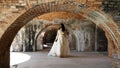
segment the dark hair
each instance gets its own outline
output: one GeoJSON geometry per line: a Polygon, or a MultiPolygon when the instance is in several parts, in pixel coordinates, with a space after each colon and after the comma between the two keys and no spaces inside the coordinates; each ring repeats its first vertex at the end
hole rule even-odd
{"type": "Polygon", "coordinates": [[[63,23],[61,23],[61,27],[63,32],[65,31],[65,27],[63,23]]]}

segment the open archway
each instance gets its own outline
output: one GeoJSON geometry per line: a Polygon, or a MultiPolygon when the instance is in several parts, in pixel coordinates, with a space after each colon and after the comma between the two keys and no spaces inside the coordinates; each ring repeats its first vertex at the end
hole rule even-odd
{"type": "Polygon", "coordinates": [[[56,2],[51,2],[38,5],[37,5],[32,8],[31,8],[24,13],[15,20],[7,29],[2,36],[0,40],[0,68],[7,68],[11,67],[9,65],[9,50],[12,42],[16,34],[19,30],[22,27],[31,20],[36,17],[41,15],[42,14],[55,11],[57,12],[58,11],[63,11],[75,13],[79,14],[84,17],[92,21],[102,29],[104,30],[108,39],[110,39],[108,44],[111,44],[109,45],[112,49],[112,46],[115,46],[116,50],[119,50],[120,46],[120,35],[118,31],[116,30],[118,29],[117,25],[113,22],[111,18],[110,18],[103,12],[97,9],[89,7],[83,4],[73,1],[67,1],[63,2],[59,1],[54,1],[56,2]]]}
{"type": "Polygon", "coordinates": [[[46,42],[47,39],[48,38],[44,36],[48,36],[49,38],[48,42],[50,43],[51,41],[53,44],[58,28],[59,30],[59,25],[54,23],[53,25],[52,23],[48,25],[41,29],[36,36],[34,42],[35,47],[35,51],[40,50],[42,50],[44,46],[42,45],[46,44],[47,40],[46,42]],[[50,35],[51,34],[46,32],[50,32],[48,31],[55,31],[50,33],[52,34],[52,35],[50,35]],[[54,35],[54,37],[52,36],[53,35],[54,35]],[[44,34],[43,35],[43,33],[44,33],[44,34]],[[51,38],[52,38],[52,39],[51,40],[51,38]]]}

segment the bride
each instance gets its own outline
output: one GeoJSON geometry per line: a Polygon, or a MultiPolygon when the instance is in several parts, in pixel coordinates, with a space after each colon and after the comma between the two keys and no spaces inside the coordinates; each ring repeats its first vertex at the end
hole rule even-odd
{"type": "Polygon", "coordinates": [[[48,56],[52,56],[65,57],[69,56],[69,50],[70,52],[69,47],[69,43],[66,32],[65,33],[65,28],[64,24],[61,23],[60,25],[61,25],[60,29],[57,31],[57,35],[52,47],[49,53],[48,52],[48,56]]]}

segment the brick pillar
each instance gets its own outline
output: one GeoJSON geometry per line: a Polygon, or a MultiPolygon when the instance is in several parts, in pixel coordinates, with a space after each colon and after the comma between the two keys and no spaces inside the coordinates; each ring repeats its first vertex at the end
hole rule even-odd
{"type": "Polygon", "coordinates": [[[113,55],[113,62],[112,63],[113,67],[111,68],[120,68],[120,50],[118,50],[116,54],[113,55]]]}
{"type": "Polygon", "coordinates": [[[9,66],[10,62],[9,63],[10,59],[9,56],[10,58],[9,50],[5,51],[6,50],[2,51],[1,49],[0,54],[0,68],[10,68],[10,64],[9,66]]]}
{"type": "Polygon", "coordinates": [[[113,42],[109,37],[108,40],[108,56],[111,57],[112,57],[112,56],[115,52],[115,46],[113,42]]]}

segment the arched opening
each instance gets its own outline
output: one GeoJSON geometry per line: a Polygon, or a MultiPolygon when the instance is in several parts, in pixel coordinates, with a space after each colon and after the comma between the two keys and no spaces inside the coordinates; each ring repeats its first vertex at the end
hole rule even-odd
{"type": "Polygon", "coordinates": [[[108,51],[108,41],[105,35],[105,33],[102,29],[98,28],[97,29],[97,34],[98,38],[97,36],[97,41],[98,45],[97,43],[98,46],[97,51],[101,52],[105,52],[108,51]]]}
{"type": "MultiPolygon", "coordinates": [[[[62,19],[58,19],[58,21],[59,21],[63,20],[67,27],[69,28],[66,28],[70,30],[67,32],[71,33],[69,35],[70,49],[75,50],[82,52],[107,52],[108,44],[107,37],[106,39],[105,33],[101,28],[97,27],[96,26],[94,23],[88,20],[83,20],[85,19],[80,20],[74,19],[65,19],[67,20],[62,19]],[[69,24],[66,24],[67,23],[69,24]]],[[[37,44],[37,42],[38,42],[40,41],[38,40],[42,37],[42,40],[44,36],[46,38],[43,40],[48,42],[48,44],[46,43],[43,44],[50,45],[52,45],[54,41],[56,35],[54,35],[57,33],[52,32],[53,31],[49,32],[49,30],[53,29],[55,28],[50,27],[45,29],[43,30],[45,31],[43,31],[37,35],[36,40],[37,40],[36,43],[37,45],[38,47],[36,47],[36,51],[37,50],[41,49],[39,47],[40,44],[37,44]],[[43,36],[42,33],[47,34],[49,34],[49,37],[46,35],[43,36]],[[52,33],[53,33],[55,34],[53,35],[52,33]],[[48,33],[47,32],[48,30],[48,33]],[[52,43],[49,43],[50,42],[52,43]]],[[[56,28],[55,32],[58,30],[56,28]]],[[[54,22],[53,20],[52,22],[54,22]]]]}
{"type": "Polygon", "coordinates": [[[48,30],[46,30],[43,40],[45,45],[46,44],[49,44],[54,42],[57,32],[58,31],[52,28],[48,30]]]}
{"type": "MultiPolygon", "coordinates": [[[[80,57],[79,56],[75,56],[75,54],[73,55],[74,56],[66,59],[72,59],[74,57],[75,60],[77,57],[79,57],[79,60],[81,57],[82,59],[87,59],[87,56],[85,55],[85,53],[88,54],[89,56],[92,56],[92,57],[89,58],[93,58],[93,56],[91,55],[92,53],[90,54],[90,53],[87,53],[85,52],[83,53],[83,52],[74,52],[74,53],[77,53],[77,55],[82,55],[80,57]],[[82,57],[85,57],[85,58],[82,58],[82,57]]],[[[39,57],[42,57],[38,59],[41,60],[41,58],[44,59],[44,60],[42,60],[43,62],[48,62],[46,61],[47,58],[49,61],[54,62],[47,57],[46,57],[47,55],[45,50],[45,54],[43,54],[41,55],[41,54],[40,55],[38,54],[39,57]],[[45,60],[44,57],[46,58],[45,60]],[[44,55],[43,57],[42,55],[44,55]]],[[[95,29],[95,24],[94,24],[91,22],[91,24],[89,24],[89,22],[86,23],[87,24],[87,26],[86,25],[84,25],[84,30],[85,28],[90,28],[90,27],[88,27],[88,23],[89,25],[94,26],[95,29]]],[[[23,64],[23,65],[20,65],[20,67],[24,67],[25,65],[23,64]]],[[[59,64],[58,65],[60,64],[62,68],[62,63],[60,63],[58,62],[59,64]]],[[[44,63],[41,63],[39,66],[43,66],[41,64],[44,64],[44,63]]],[[[53,65],[51,64],[54,68],[55,64],[53,63],[53,65]]],[[[99,57],[102,57],[101,54],[99,54],[99,57]]],[[[80,24],[81,26],[83,26],[83,24],[80,24]]],[[[44,52],[41,52],[41,51],[39,53],[44,53],[44,52]]],[[[91,60],[97,59],[94,57],[94,59],[91,60]]],[[[64,63],[67,62],[66,60],[64,63]]],[[[48,31],[50,28],[48,28],[48,31]]],[[[56,58],[54,58],[54,61],[56,58]]],[[[101,59],[101,62],[102,62],[102,59],[101,59]]],[[[47,66],[47,63],[46,63],[46,66],[47,66]]],[[[50,63],[48,63],[48,66],[50,63]]],[[[26,66],[29,64],[26,64],[26,66]]],[[[70,64],[74,66],[73,64],[70,64]]],[[[68,67],[71,67],[68,65],[68,67]]],[[[69,23],[71,22],[69,21],[69,23]]],[[[75,23],[74,21],[73,23],[75,23]]],[[[96,30],[94,29],[94,31],[96,30]]],[[[35,54],[37,56],[37,54],[35,54]]],[[[58,59],[57,61],[59,61],[58,59]]],[[[95,54],[92,54],[95,55],[95,54]]],[[[78,23],[77,24],[78,25],[78,23]]],[[[75,29],[73,28],[73,29],[75,29]]],[[[86,31],[86,32],[88,32],[86,31]]],[[[34,58],[34,59],[36,59],[34,58]]],[[[67,66],[65,65],[65,66],[67,66]]],[[[80,22],[79,22],[80,23],[80,22]]],[[[47,29],[47,28],[46,28],[47,29]]],[[[98,30],[99,31],[99,30],[98,30]]],[[[44,32],[44,31],[43,31],[44,32]]],[[[39,41],[38,41],[39,42],[39,41]]],[[[47,51],[48,52],[48,51],[47,51]]],[[[62,60],[62,59],[61,59],[62,60]]],[[[74,60],[73,60],[74,61],[74,60]]],[[[87,61],[87,60],[86,60],[87,61]]],[[[99,62],[99,61],[98,61],[99,62]]],[[[86,62],[85,62],[86,63],[86,62]]],[[[57,64],[57,63],[56,63],[57,64]]],[[[35,66],[35,65],[34,66],[35,66]]],[[[36,65],[37,66],[37,65],[36,65]]],[[[77,66],[77,65],[76,65],[77,66]]],[[[86,65],[87,66],[87,65],[86,65]]],[[[89,66],[89,65],[88,65],[89,66]]],[[[107,66],[107,65],[106,65],[107,66]]],[[[104,68],[104,67],[103,68],[104,68]]]]}
{"type": "Polygon", "coordinates": [[[67,1],[69,2],[62,2],[64,3],[58,2],[47,3],[39,5],[38,5],[30,9],[23,14],[14,21],[10,27],[9,25],[9,27],[2,36],[0,40],[0,51],[1,49],[0,56],[1,56],[0,59],[1,68],[9,68],[9,49],[11,44],[13,40],[13,39],[20,28],[35,17],[36,17],[44,13],[55,11],[67,11],[76,13],[81,14],[81,15],[86,17],[86,18],[91,20],[100,27],[106,32],[107,35],[108,33],[109,38],[111,38],[113,42],[113,47],[114,45],[117,49],[119,45],[119,40],[120,42],[119,37],[117,40],[116,37],[119,36],[119,33],[115,31],[112,31],[118,29],[116,28],[113,29],[109,26],[113,25],[111,26],[117,27],[113,21],[112,20],[108,21],[110,20],[106,20],[111,18],[108,17],[103,13],[98,10],[94,9],[91,9],[90,7],[90,9],[82,4],[72,1],[67,1]],[[72,7],[73,9],[70,8],[72,7]],[[88,12],[83,12],[86,11],[88,12]],[[5,39],[8,38],[10,39],[5,39]],[[48,9],[45,9],[46,8],[48,9]],[[51,9],[52,8],[54,9],[51,9]],[[82,11],[83,10],[85,11],[82,11]],[[90,11],[87,11],[88,10],[90,11]]]}
{"type": "Polygon", "coordinates": [[[47,25],[43,28],[44,29],[40,31],[36,37],[35,42],[35,47],[36,45],[35,49],[36,51],[41,50],[48,48],[51,48],[53,44],[57,34],[57,30],[59,29],[59,25],[58,24],[54,24],[50,23],[52,24],[48,26],[47,25]]]}

